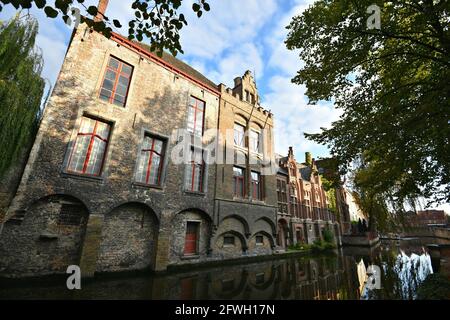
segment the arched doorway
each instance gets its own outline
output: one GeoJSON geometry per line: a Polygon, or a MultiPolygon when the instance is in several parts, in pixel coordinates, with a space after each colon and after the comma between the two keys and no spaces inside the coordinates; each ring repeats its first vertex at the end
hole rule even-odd
{"type": "Polygon", "coordinates": [[[289,244],[289,236],[288,225],[286,221],[287,220],[281,219],[278,222],[277,242],[277,245],[281,247],[282,248],[286,249],[289,244]]]}
{"type": "Polygon", "coordinates": [[[97,266],[97,272],[103,272],[118,271],[139,270],[148,268],[153,269],[156,252],[156,242],[159,229],[159,222],[154,212],[147,205],[139,203],[126,203],[115,208],[105,216],[102,232],[102,238],[97,266]]]}

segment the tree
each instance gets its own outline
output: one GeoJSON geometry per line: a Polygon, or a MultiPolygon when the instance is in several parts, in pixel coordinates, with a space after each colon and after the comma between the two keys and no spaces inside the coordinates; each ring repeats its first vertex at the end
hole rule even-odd
{"type": "Polygon", "coordinates": [[[288,27],[289,33],[286,42],[288,49],[298,49],[304,65],[292,81],[297,84],[306,84],[306,93],[312,104],[320,100],[333,100],[336,107],[342,109],[343,113],[340,119],[332,124],[331,128],[322,128],[320,133],[306,134],[307,138],[330,147],[331,154],[338,162],[341,175],[347,173],[355,159],[364,155],[363,185],[370,199],[376,196],[381,203],[388,198],[382,191],[388,191],[390,199],[400,206],[407,198],[421,196],[430,199],[430,203],[450,201],[450,32],[450,0],[408,0],[390,1],[368,0],[319,0],[312,5],[299,16],[295,16],[288,27]],[[378,13],[373,9],[374,2],[380,9],[381,29],[373,28],[368,22],[378,13]]]}
{"type": "Polygon", "coordinates": [[[39,124],[41,102],[44,91],[45,83],[41,76],[43,61],[40,53],[35,50],[35,40],[38,30],[38,25],[36,21],[30,18],[21,19],[18,15],[6,24],[0,24],[0,142],[0,177],[17,159],[23,150],[31,145],[39,124]]]}
{"type": "MultiPolygon", "coordinates": [[[[156,52],[161,56],[164,49],[169,50],[174,56],[179,52],[183,53],[180,42],[180,37],[179,32],[187,22],[183,13],[178,12],[183,0],[131,0],[130,5],[134,12],[135,18],[128,22],[129,32],[128,38],[131,40],[136,39],[142,42],[145,36],[151,44],[151,50],[156,52]]],[[[109,37],[114,27],[121,28],[123,21],[105,16],[103,13],[100,13],[103,19],[92,19],[99,14],[96,6],[86,6],[83,0],[55,0],[53,5],[47,4],[47,0],[0,0],[0,12],[4,4],[11,4],[17,9],[30,9],[33,4],[39,9],[42,9],[48,18],[55,18],[59,16],[66,22],[71,21],[72,5],[77,3],[86,9],[86,13],[87,17],[82,16],[82,22],[86,23],[95,30],[109,37]]],[[[192,6],[192,9],[200,19],[204,11],[209,11],[210,7],[206,0],[197,0],[192,6]]]]}

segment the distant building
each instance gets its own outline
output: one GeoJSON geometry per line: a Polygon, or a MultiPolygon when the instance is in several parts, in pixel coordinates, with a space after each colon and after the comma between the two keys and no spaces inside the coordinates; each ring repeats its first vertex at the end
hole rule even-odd
{"type": "Polygon", "coordinates": [[[278,232],[277,243],[281,248],[285,248],[291,245],[299,243],[306,243],[310,244],[317,240],[322,240],[324,230],[327,229],[333,233],[338,243],[340,234],[338,222],[335,213],[331,212],[328,207],[329,202],[325,191],[322,185],[321,179],[315,162],[310,153],[306,153],[305,163],[298,163],[294,157],[293,148],[289,147],[288,156],[279,158],[279,169],[277,177],[278,217],[278,232]]]}
{"type": "Polygon", "coordinates": [[[448,225],[448,216],[446,215],[444,210],[425,210],[423,211],[417,211],[416,213],[412,212],[412,211],[408,213],[407,218],[407,223],[412,226],[417,226],[440,225],[448,225]]]}

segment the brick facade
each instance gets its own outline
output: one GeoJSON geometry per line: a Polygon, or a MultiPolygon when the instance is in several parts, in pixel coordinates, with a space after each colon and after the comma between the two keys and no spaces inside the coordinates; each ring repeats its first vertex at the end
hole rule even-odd
{"type": "MultiPolygon", "coordinates": [[[[168,266],[248,256],[272,254],[277,246],[276,238],[282,219],[293,229],[303,228],[308,242],[321,235],[315,229],[335,225],[332,219],[309,219],[305,216],[277,215],[277,173],[270,168],[274,165],[273,115],[261,107],[255,82],[250,71],[235,79],[235,86],[231,89],[222,84],[218,86],[187,65],[164,53],[162,59],[148,52],[145,46],[131,42],[116,34],[107,39],[82,24],[75,30],[53,92],[48,103],[18,189],[0,229],[0,275],[8,277],[36,276],[65,273],[67,266],[73,264],[81,265],[83,276],[92,276],[97,272],[112,272],[148,269],[158,271],[165,270],[168,266]],[[204,163],[199,170],[201,177],[196,181],[193,165],[171,161],[171,156],[178,153],[184,141],[175,130],[189,128],[190,112],[193,99],[204,104],[202,130],[198,133],[195,114],[193,134],[203,139],[203,148],[215,139],[207,134],[208,130],[217,130],[224,136],[231,131],[231,140],[220,140],[215,154],[231,152],[234,158],[242,156],[244,162],[210,164],[204,163]],[[101,99],[103,83],[112,58],[131,67],[132,71],[123,106],[116,103],[121,101],[101,99]],[[141,152],[150,148],[143,143],[146,135],[163,142],[156,184],[150,185],[137,182],[141,152]],[[85,125],[86,117],[95,122],[82,173],[69,171],[74,158],[84,153],[78,143],[86,136],[85,125]],[[84,174],[90,164],[88,156],[100,155],[101,145],[106,146],[98,168],[99,174],[84,174]],[[235,123],[243,126],[252,136],[246,136],[241,147],[232,142],[235,123]],[[243,194],[236,196],[234,167],[243,169],[243,194]],[[109,134],[105,136],[96,133],[97,123],[109,125],[109,134]],[[192,186],[198,183],[196,191],[186,187],[192,173],[192,186]]],[[[317,215],[326,215],[326,199],[318,179],[303,180],[298,176],[296,182],[300,194],[307,189],[320,200],[317,215]]],[[[125,81],[117,76],[113,88],[125,81]]]]}
{"type": "Polygon", "coordinates": [[[277,175],[278,215],[277,220],[278,232],[277,244],[282,248],[286,248],[291,245],[302,243],[312,244],[317,240],[323,240],[323,233],[326,228],[334,234],[335,242],[340,245],[340,228],[335,214],[329,210],[329,205],[325,190],[324,190],[317,166],[308,151],[305,157],[305,162],[301,163],[297,162],[294,156],[293,149],[291,146],[286,157],[279,157],[279,170],[277,175]]]}

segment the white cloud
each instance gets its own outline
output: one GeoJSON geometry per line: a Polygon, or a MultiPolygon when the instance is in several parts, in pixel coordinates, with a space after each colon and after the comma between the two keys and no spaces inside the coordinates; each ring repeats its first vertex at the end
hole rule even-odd
{"type": "Polygon", "coordinates": [[[308,105],[307,99],[305,96],[305,87],[292,84],[289,77],[275,76],[271,78],[269,85],[269,93],[263,97],[263,105],[269,107],[274,114],[275,124],[275,151],[281,154],[286,154],[289,146],[293,146],[298,160],[302,160],[304,152],[308,151],[312,152],[314,157],[327,156],[328,154],[327,149],[308,140],[304,137],[303,132],[314,133],[320,132],[320,127],[330,127],[331,123],[339,118],[341,111],[336,109],[329,103],[319,103],[313,106],[308,105]]]}

